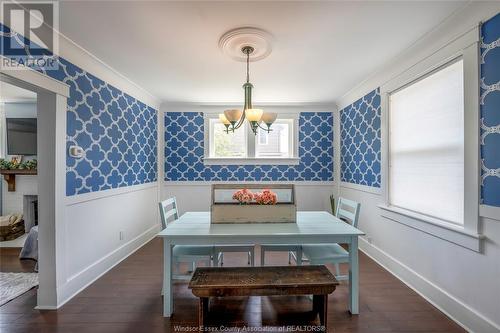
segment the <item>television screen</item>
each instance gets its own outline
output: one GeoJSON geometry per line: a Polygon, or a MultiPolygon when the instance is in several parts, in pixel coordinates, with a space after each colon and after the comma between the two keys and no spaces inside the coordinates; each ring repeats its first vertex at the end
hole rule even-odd
{"type": "Polygon", "coordinates": [[[10,155],[37,155],[37,118],[6,118],[7,140],[7,153],[10,155]]]}

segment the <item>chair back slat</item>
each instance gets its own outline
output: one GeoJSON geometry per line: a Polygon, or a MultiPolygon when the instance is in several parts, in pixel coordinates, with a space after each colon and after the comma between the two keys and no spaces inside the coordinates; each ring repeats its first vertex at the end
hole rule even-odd
{"type": "Polygon", "coordinates": [[[355,217],[355,215],[349,211],[342,209],[338,209],[337,217],[338,217],[342,219],[347,219],[347,220],[350,224],[354,224],[352,222],[354,221],[355,217]]]}
{"type": "Polygon", "coordinates": [[[176,198],[174,197],[170,198],[169,198],[163,201],[162,202],[163,205],[168,206],[172,205],[172,204],[176,203],[176,198]]]}
{"type": "Polygon", "coordinates": [[[173,208],[175,209],[172,209],[167,212],[165,212],[165,216],[164,214],[166,220],[167,220],[172,216],[174,216],[174,219],[177,219],[177,209],[173,208]]]}
{"type": "Polygon", "coordinates": [[[360,203],[347,199],[340,197],[339,200],[336,211],[336,217],[347,222],[357,228],[358,224],[360,207],[360,203]]]}
{"type": "Polygon", "coordinates": [[[159,203],[160,214],[162,226],[162,229],[165,229],[170,222],[169,221],[169,220],[172,216],[173,218],[171,222],[177,220],[179,217],[177,204],[175,196],[171,198],[167,199],[159,203]]]}

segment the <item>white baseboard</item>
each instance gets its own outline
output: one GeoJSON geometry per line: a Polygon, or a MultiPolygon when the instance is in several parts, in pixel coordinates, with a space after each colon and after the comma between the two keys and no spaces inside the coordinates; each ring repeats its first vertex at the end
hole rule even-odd
{"type": "Polygon", "coordinates": [[[447,292],[434,284],[413,270],[374,245],[369,243],[364,239],[360,237],[359,249],[368,256],[375,261],[400,280],[462,327],[470,332],[485,333],[500,333],[500,326],[484,316],[447,292]]]}
{"type": "Polygon", "coordinates": [[[62,306],[71,299],[114,267],[132,254],[156,236],[160,229],[160,225],[155,225],[143,233],[116,249],[104,257],[90,265],[83,270],[69,278],[68,279],[65,285],[58,289],[58,303],[57,307],[46,307],[42,305],[36,308],[39,309],[54,310],[62,306]]]}
{"type": "Polygon", "coordinates": [[[45,306],[41,305],[39,306],[35,306],[35,309],[40,310],[56,310],[59,308],[55,306],[45,306]]]}

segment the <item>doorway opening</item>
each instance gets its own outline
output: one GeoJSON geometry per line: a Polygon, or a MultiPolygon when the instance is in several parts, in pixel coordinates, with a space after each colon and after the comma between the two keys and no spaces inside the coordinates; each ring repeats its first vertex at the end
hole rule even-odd
{"type": "Polygon", "coordinates": [[[37,309],[53,309],[58,307],[58,284],[64,283],[58,276],[57,264],[60,259],[56,250],[62,251],[64,243],[57,237],[56,227],[63,224],[64,210],[63,202],[65,195],[65,143],[67,98],[69,94],[69,88],[65,84],[58,82],[40,73],[30,70],[0,71],[0,136],[1,210],[0,215],[7,226],[12,227],[17,234],[7,236],[13,241],[5,247],[0,243],[1,272],[7,270],[34,274],[37,281],[31,280],[34,284],[38,283],[37,298],[37,309]],[[28,261],[19,260],[19,255],[31,258],[31,266],[28,261]]]}
{"type": "Polygon", "coordinates": [[[37,93],[5,82],[0,82],[0,173],[3,180],[0,184],[0,272],[36,272],[37,255],[38,203],[37,158],[37,93]],[[35,242],[31,245],[24,247],[30,231],[32,235],[28,243],[35,242]],[[24,249],[30,248],[29,253],[19,253],[24,249]]]}

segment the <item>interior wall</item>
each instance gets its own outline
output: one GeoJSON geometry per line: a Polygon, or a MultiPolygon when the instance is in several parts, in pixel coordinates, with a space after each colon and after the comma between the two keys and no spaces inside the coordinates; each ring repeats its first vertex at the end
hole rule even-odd
{"type": "Polygon", "coordinates": [[[37,118],[36,100],[32,102],[6,102],[4,105],[5,114],[6,118],[37,118]]]}
{"type": "Polygon", "coordinates": [[[160,107],[164,115],[164,131],[164,182],[161,198],[165,199],[173,196],[177,198],[181,213],[188,211],[210,211],[211,184],[221,182],[243,183],[248,182],[276,182],[295,183],[298,210],[330,210],[329,196],[333,193],[334,173],[333,163],[334,157],[333,141],[334,137],[334,127],[333,106],[297,107],[273,106],[277,111],[284,110],[288,113],[298,113],[298,141],[299,165],[204,165],[204,112],[212,113],[216,110],[225,110],[228,106],[189,106],[177,107],[164,104],[160,107]]]}
{"type": "MultiPolygon", "coordinates": [[[[188,211],[209,211],[211,202],[211,184],[190,184],[184,185],[180,184],[167,184],[163,186],[162,197],[164,199],[175,196],[178,202],[179,210],[181,214],[188,211]]],[[[327,211],[331,212],[329,197],[333,192],[333,184],[307,184],[301,185],[300,182],[294,182],[296,195],[297,209],[304,211],[327,211]]]]}
{"type": "MultiPolygon", "coordinates": [[[[165,181],[192,181],[196,182],[211,181],[321,181],[333,181],[333,115],[331,109],[326,112],[309,112],[306,107],[302,112],[298,112],[298,127],[297,139],[299,164],[292,165],[204,165],[204,148],[208,143],[204,142],[205,137],[204,112],[178,112],[171,110],[165,113],[165,181]]],[[[221,111],[228,107],[220,106],[221,111]]]]}
{"type": "MultiPolygon", "coordinates": [[[[71,54],[72,62],[60,57],[57,70],[38,70],[44,75],[68,85],[69,91],[64,122],[60,121],[61,115],[54,115],[59,120],[55,124],[57,134],[63,137],[55,142],[62,142],[63,148],[56,151],[56,169],[65,171],[65,177],[58,174],[54,184],[57,198],[64,198],[55,202],[58,208],[63,208],[53,226],[44,227],[40,219],[40,248],[56,244],[51,250],[51,257],[40,258],[40,273],[44,272],[39,291],[38,309],[54,309],[65,303],[78,292],[152,238],[159,231],[159,222],[156,204],[158,188],[157,175],[157,112],[159,105],[149,96],[104,64],[97,61],[83,50],[66,41],[60,45],[62,54],[71,54]],[[75,143],[85,150],[82,158],[69,157],[68,148],[75,143]]],[[[10,38],[13,43],[20,41],[29,42],[21,36],[0,23],[0,38],[10,38]]],[[[39,200],[50,200],[41,193],[39,200]]]]}
{"type": "Polygon", "coordinates": [[[36,107],[36,102],[35,101],[31,102],[5,102],[5,113],[7,118],[11,117],[26,118],[36,118],[37,114],[36,107]]]}
{"type": "Polygon", "coordinates": [[[103,191],[98,194],[88,194],[67,198],[65,205],[66,224],[64,233],[65,237],[64,252],[67,259],[64,269],[65,285],[61,295],[64,302],[69,299],[109,269],[154,237],[159,230],[159,223],[157,211],[157,183],[127,187],[116,190],[103,191]]]}
{"type": "MultiPolygon", "coordinates": [[[[360,249],[373,258],[464,327],[473,332],[500,332],[500,309],[497,302],[500,297],[500,285],[497,280],[500,275],[500,215],[495,206],[489,206],[489,214],[480,218],[480,232],[485,236],[482,252],[476,252],[434,236],[382,217],[378,205],[383,203],[379,185],[362,183],[363,177],[354,177],[347,163],[339,162],[343,176],[339,187],[340,195],[361,203],[361,209],[359,226],[367,235],[360,240],[360,249]]],[[[389,64],[361,83],[338,101],[340,118],[348,114],[354,108],[359,111],[360,101],[389,80],[423,59],[481,22],[485,22],[496,15],[492,20],[500,22],[500,4],[492,2],[477,3],[472,3],[461,12],[456,14],[389,64]]],[[[500,120],[498,116],[500,91],[492,91],[489,97],[494,104],[488,126],[498,126],[500,120]]],[[[488,151],[498,153],[498,134],[493,133],[488,141],[489,147],[488,151]]],[[[342,153],[341,160],[347,160],[360,151],[355,149],[349,152],[347,143],[346,147],[338,146],[342,153]]],[[[340,126],[354,126],[356,131],[366,132],[366,127],[345,120],[340,126]]],[[[362,135],[357,138],[351,137],[351,142],[359,148],[364,144],[362,135]]],[[[500,57],[500,47],[491,51],[489,56],[500,57]]],[[[498,186],[487,189],[496,193],[495,200],[499,197],[498,186]]],[[[500,23],[495,29],[497,43],[500,36],[500,23]]],[[[483,42],[488,38],[492,42],[492,35],[485,36],[483,29],[483,42]]],[[[361,109],[362,112],[373,112],[369,108],[361,109]]],[[[374,153],[380,154],[380,144],[374,153]]],[[[347,142],[343,137],[339,145],[347,142]]],[[[494,71],[498,73],[498,63],[494,71]]],[[[490,195],[490,202],[494,201],[490,195]]]]}
{"type": "Polygon", "coordinates": [[[380,194],[345,187],[341,187],[341,196],[354,200],[361,203],[359,227],[367,235],[361,238],[359,245],[361,250],[373,258],[444,312],[473,332],[483,333],[500,331],[498,300],[500,296],[500,285],[497,280],[500,275],[500,221],[481,217],[482,232],[486,237],[481,254],[380,216],[378,205],[384,202],[380,194]]]}
{"type": "Polygon", "coordinates": [[[481,36],[482,40],[481,51],[480,83],[481,139],[480,145],[481,149],[481,204],[500,207],[500,126],[500,73],[498,69],[500,65],[500,14],[497,15],[483,24],[481,28],[481,36]]]}
{"type": "MultiPolygon", "coordinates": [[[[23,212],[23,195],[38,195],[38,184],[36,176],[26,175],[24,176],[16,176],[16,192],[9,192],[6,186],[0,186],[2,193],[2,197],[0,201],[2,206],[0,213],[4,215],[23,212]]],[[[19,102],[17,103],[4,103],[5,118],[37,118],[36,102],[19,102]]],[[[1,145],[4,145],[4,150],[7,154],[7,141],[3,137],[1,145]]],[[[32,156],[23,156],[23,160],[37,159],[36,155],[32,156]]],[[[5,158],[9,159],[13,156],[8,154],[5,158]]]]}

